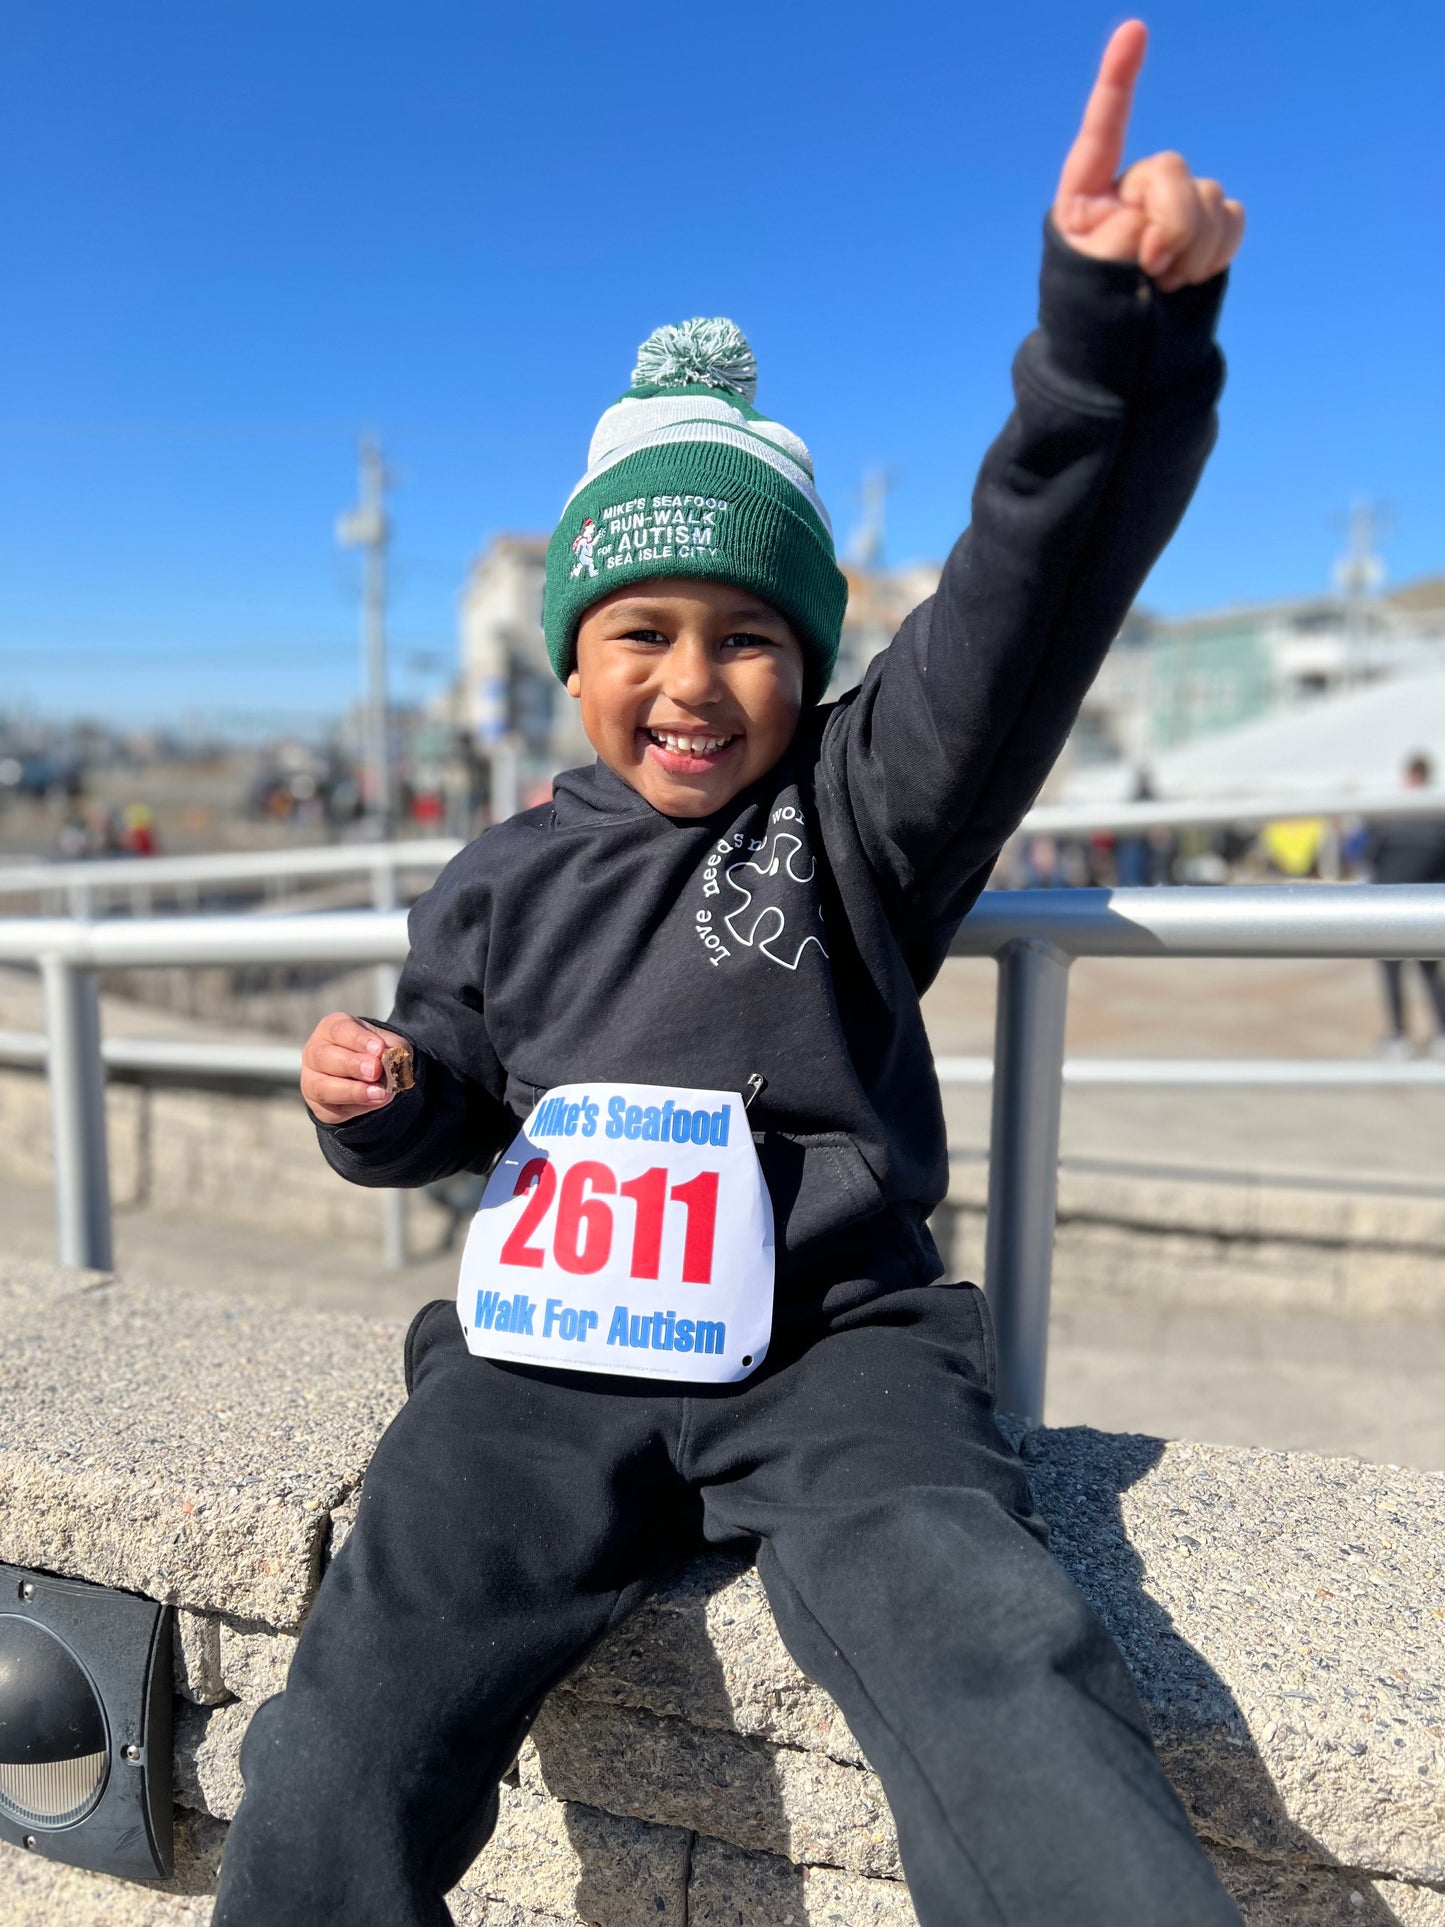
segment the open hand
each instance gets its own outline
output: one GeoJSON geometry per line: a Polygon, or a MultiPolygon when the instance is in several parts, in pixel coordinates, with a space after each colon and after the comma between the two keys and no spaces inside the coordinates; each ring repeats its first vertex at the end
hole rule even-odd
{"type": "Polygon", "coordinates": [[[1105,50],[1080,129],[1062,170],[1051,215],[1058,233],[1072,247],[1095,258],[1137,264],[1166,292],[1209,280],[1226,268],[1240,246],[1245,220],[1242,204],[1226,197],[1218,181],[1193,177],[1181,155],[1167,151],[1137,162],[1120,174],[1134,90],[1147,48],[1147,28],[1134,19],[1116,29],[1105,50]]]}
{"type": "Polygon", "coordinates": [[[300,1090],[313,1115],[324,1124],[336,1125],[385,1107],[392,1099],[381,1081],[381,1053],[388,1046],[406,1041],[381,1027],[365,1025],[346,1013],[334,1012],[322,1018],[303,1049],[300,1090]]]}

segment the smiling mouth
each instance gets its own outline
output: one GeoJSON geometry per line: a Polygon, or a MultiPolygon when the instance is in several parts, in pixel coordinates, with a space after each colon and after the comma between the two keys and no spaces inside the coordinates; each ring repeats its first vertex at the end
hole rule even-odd
{"type": "Polygon", "coordinates": [[[647,728],[645,733],[653,746],[669,755],[694,760],[718,756],[741,739],[737,733],[726,735],[711,735],[694,732],[665,731],[647,728]]]}

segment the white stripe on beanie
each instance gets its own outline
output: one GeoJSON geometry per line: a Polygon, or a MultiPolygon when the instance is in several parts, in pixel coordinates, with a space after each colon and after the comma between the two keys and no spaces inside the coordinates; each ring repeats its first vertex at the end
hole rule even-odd
{"type": "Polygon", "coordinates": [[[644,449],[669,444],[702,443],[720,444],[746,452],[783,477],[809,503],[831,539],[833,524],[814,487],[810,472],[759,432],[761,424],[748,423],[745,427],[736,427],[720,421],[697,420],[697,403],[678,397],[677,402],[689,412],[687,420],[656,428],[632,441],[614,444],[604,458],[593,463],[566,500],[563,513],[580,492],[612,467],[644,449]]]}
{"type": "Polygon", "coordinates": [[[655,430],[690,420],[712,420],[725,422],[761,436],[781,449],[812,479],[814,474],[810,452],[800,437],[771,419],[750,417],[728,400],[695,388],[690,394],[643,397],[626,396],[606,410],[598,422],[588,450],[588,472],[595,470],[603,459],[624,443],[634,447],[642,446],[655,430]]]}

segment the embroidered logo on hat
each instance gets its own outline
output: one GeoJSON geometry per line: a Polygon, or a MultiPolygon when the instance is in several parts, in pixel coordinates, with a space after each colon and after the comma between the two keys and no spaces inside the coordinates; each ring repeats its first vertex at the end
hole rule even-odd
{"type": "Polygon", "coordinates": [[[593,578],[597,578],[598,572],[593,558],[597,535],[596,525],[590,515],[583,519],[582,527],[571,543],[571,547],[578,560],[570,573],[571,579],[576,579],[584,573],[593,578]]]}

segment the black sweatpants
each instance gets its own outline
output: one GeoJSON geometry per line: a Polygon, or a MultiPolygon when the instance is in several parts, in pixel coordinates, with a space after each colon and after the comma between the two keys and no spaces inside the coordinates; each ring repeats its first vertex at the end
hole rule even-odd
{"type": "Polygon", "coordinates": [[[445,1895],[481,1848],[494,1821],[496,1789],[544,1695],[688,1553],[704,1543],[754,1552],[783,1640],[801,1668],[833,1696],[884,1784],[922,1927],[1118,1927],[1118,1923],[1239,1927],[1153,1754],[1141,1709],[1118,1651],[1046,1547],[1021,1465],[993,1424],[988,1318],[973,1286],[935,1287],[892,1294],[845,1316],[807,1351],[743,1384],[674,1394],[657,1382],[499,1366],[469,1355],[451,1304],[431,1306],[413,1330],[411,1395],[373,1457],[354,1530],[321,1586],[282,1694],[258,1709],[243,1748],[246,1795],[226,1850],[214,1927],[444,1927],[445,1895]]]}

